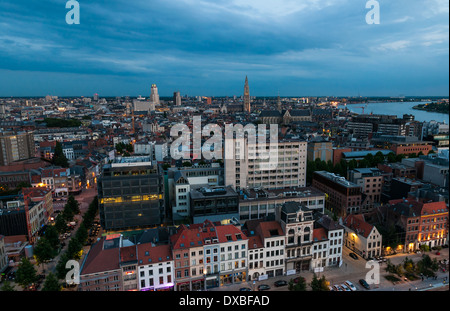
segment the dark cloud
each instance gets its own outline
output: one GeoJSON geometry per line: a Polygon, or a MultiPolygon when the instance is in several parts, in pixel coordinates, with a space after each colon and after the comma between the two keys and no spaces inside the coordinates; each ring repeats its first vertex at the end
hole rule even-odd
{"type": "Polygon", "coordinates": [[[244,76],[249,75],[253,95],[269,96],[278,93],[292,95],[300,94],[307,95],[321,94],[354,95],[361,93],[369,95],[389,95],[408,94],[415,95],[432,90],[442,95],[448,94],[448,2],[440,0],[418,1],[399,0],[395,1],[379,0],[381,9],[381,25],[369,25],[365,24],[365,0],[280,0],[276,1],[258,0],[137,0],[133,1],[117,0],[79,0],[81,11],[80,25],[66,25],[65,20],[65,0],[0,2],[0,71],[1,79],[0,96],[29,94],[37,91],[29,78],[21,80],[31,82],[19,88],[3,75],[40,77],[40,96],[50,92],[56,95],[89,95],[92,91],[110,95],[142,95],[151,83],[158,83],[161,94],[170,95],[175,88],[192,95],[198,94],[223,95],[241,94],[244,76]],[[429,75],[426,80],[420,75],[429,75]]]}

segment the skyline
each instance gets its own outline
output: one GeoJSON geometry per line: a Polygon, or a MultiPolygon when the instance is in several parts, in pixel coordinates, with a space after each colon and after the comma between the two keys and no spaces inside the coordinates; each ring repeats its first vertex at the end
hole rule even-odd
{"type": "Polygon", "coordinates": [[[248,76],[251,96],[337,96],[449,96],[448,2],[441,0],[389,1],[379,0],[381,20],[379,25],[366,24],[366,0],[306,0],[301,3],[292,0],[266,1],[247,0],[217,1],[207,0],[135,1],[131,4],[123,0],[87,2],[80,0],[80,25],[68,25],[65,20],[67,12],[64,1],[49,0],[37,2],[0,3],[0,97],[55,96],[91,96],[96,93],[102,96],[150,96],[150,84],[157,84],[161,97],[171,97],[176,90],[183,95],[223,96],[244,95],[244,76],[248,76]]]}

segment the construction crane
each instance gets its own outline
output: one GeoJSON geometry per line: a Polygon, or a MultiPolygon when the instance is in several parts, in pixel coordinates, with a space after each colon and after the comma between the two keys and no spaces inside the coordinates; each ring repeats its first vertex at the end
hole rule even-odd
{"type": "Polygon", "coordinates": [[[367,108],[367,103],[365,106],[357,107],[355,108],[359,108],[362,109],[362,114],[366,113],[365,112],[365,108],[367,108]]]}

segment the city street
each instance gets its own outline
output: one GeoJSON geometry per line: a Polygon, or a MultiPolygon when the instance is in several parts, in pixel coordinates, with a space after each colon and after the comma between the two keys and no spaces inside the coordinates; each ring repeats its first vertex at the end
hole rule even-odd
{"type": "MultiPolygon", "coordinates": [[[[343,263],[341,267],[337,267],[325,268],[324,272],[318,273],[318,277],[324,275],[331,285],[336,285],[341,284],[348,280],[354,284],[358,291],[368,291],[359,284],[359,279],[365,279],[368,272],[371,271],[371,267],[366,268],[367,261],[359,256],[356,260],[349,256],[350,250],[344,247],[343,256],[343,263]]],[[[408,291],[410,290],[415,291],[428,290],[432,288],[439,289],[446,287],[448,291],[448,279],[449,275],[448,271],[444,272],[438,271],[436,280],[426,278],[422,281],[421,279],[414,281],[403,280],[395,284],[384,278],[390,273],[385,272],[386,262],[380,265],[380,284],[376,285],[371,285],[370,291],[408,291]],[[446,286],[443,282],[444,277],[447,277],[446,286]]],[[[277,277],[262,281],[248,282],[215,288],[209,289],[212,291],[239,291],[240,288],[246,287],[255,290],[260,284],[266,284],[271,287],[269,291],[288,291],[288,286],[276,287],[273,285],[276,280],[285,280],[289,282],[289,280],[301,276],[305,278],[309,291],[309,284],[313,277],[313,272],[309,271],[304,271],[295,275],[277,277]]],[[[412,254],[398,254],[386,257],[394,264],[399,264],[407,257],[416,262],[422,258],[422,254],[410,253],[412,254]]],[[[440,255],[436,255],[436,251],[427,252],[431,259],[436,258],[439,260],[449,259],[449,249],[445,248],[440,251],[440,255]]]]}

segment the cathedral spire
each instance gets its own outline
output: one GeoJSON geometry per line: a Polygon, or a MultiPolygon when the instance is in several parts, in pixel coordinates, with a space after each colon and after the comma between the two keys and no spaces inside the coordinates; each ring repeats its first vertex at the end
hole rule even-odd
{"type": "Polygon", "coordinates": [[[249,113],[251,112],[250,99],[250,94],[248,81],[248,77],[246,75],[244,90],[244,111],[249,113]]]}

